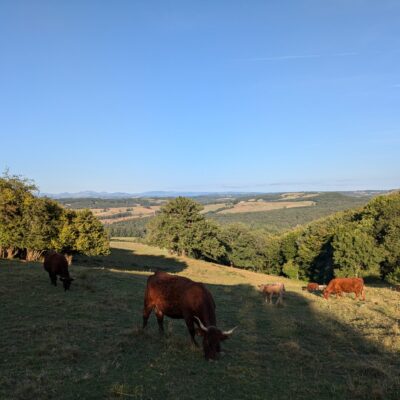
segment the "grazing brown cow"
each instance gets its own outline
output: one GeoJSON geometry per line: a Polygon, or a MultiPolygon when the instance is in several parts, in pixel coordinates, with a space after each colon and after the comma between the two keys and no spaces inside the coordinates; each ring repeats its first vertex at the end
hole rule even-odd
{"type": "Polygon", "coordinates": [[[57,275],[59,275],[60,279],[63,283],[64,291],[69,290],[71,283],[74,279],[70,277],[68,269],[68,262],[66,258],[63,254],[55,253],[53,252],[45,256],[43,265],[45,270],[49,273],[50,280],[53,285],[57,287],[57,275]]]}
{"type": "Polygon", "coordinates": [[[355,300],[361,295],[363,300],[365,300],[364,282],[362,278],[335,278],[330,281],[328,285],[324,291],[324,298],[328,299],[331,293],[336,293],[336,298],[341,297],[343,292],[348,293],[355,292],[355,300]]]}
{"type": "Polygon", "coordinates": [[[232,333],[235,328],[229,331],[222,331],[216,327],[215,303],[211,294],[204,284],[193,281],[187,278],[173,275],[163,272],[157,272],[148,278],[144,298],[143,321],[143,329],[147,325],[147,321],[153,309],[158,322],[160,333],[164,332],[163,323],[164,316],[176,319],[184,319],[190,334],[193,343],[197,346],[195,338],[196,329],[194,323],[198,325],[197,333],[203,337],[203,345],[204,355],[207,360],[216,358],[221,350],[220,347],[220,342],[226,340],[232,333]]]}
{"type": "Polygon", "coordinates": [[[264,296],[267,303],[269,303],[273,304],[273,296],[275,293],[278,297],[278,298],[275,304],[281,304],[283,299],[283,295],[285,292],[285,287],[283,283],[272,283],[268,284],[263,284],[258,286],[260,290],[264,296]]]}

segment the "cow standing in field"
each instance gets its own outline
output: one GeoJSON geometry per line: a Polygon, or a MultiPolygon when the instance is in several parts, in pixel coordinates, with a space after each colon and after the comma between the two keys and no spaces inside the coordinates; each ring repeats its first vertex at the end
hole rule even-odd
{"type": "Polygon", "coordinates": [[[220,346],[220,342],[229,338],[235,328],[229,331],[221,331],[216,325],[215,303],[211,294],[204,284],[196,282],[184,277],[176,276],[163,272],[157,272],[148,278],[144,298],[143,321],[143,328],[145,328],[150,314],[154,309],[158,324],[160,333],[164,333],[163,322],[164,315],[176,319],[184,319],[190,334],[193,343],[198,347],[195,337],[196,332],[195,323],[198,325],[197,334],[203,337],[203,345],[204,355],[207,360],[216,358],[221,350],[220,346]]]}
{"type": "Polygon", "coordinates": [[[283,295],[285,292],[285,287],[283,283],[273,283],[269,284],[263,284],[258,286],[260,290],[264,296],[267,303],[269,303],[273,304],[273,295],[276,294],[278,298],[275,304],[282,304],[283,299],[283,295]]]}
{"type": "Polygon", "coordinates": [[[348,293],[355,293],[355,299],[362,295],[362,300],[365,300],[364,282],[362,278],[333,278],[329,283],[324,291],[324,298],[328,299],[331,293],[336,293],[336,298],[341,297],[343,292],[348,293]]]}
{"type": "Polygon", "coordinates": [[[74,279],[70,277],[68,269],[68,262],[66,258],[63,254],[55,253],[50,253],[45,256],[43,265],[45,270],[48,272],[50,279],[51,283],[55,286],[57,286],[57,274],[63,283],[64,291],[69,290],[71,283],[74,279]]]}

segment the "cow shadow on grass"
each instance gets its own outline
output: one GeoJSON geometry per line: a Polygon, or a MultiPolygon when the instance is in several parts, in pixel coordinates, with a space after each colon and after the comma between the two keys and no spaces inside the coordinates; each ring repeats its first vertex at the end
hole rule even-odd
{"type": "Polygon", "coordinates": [[[162,271],[174,273],[180,272],[187,268],[187,263],[179,259],[171,257],[167,257],[160,255],[148,255],[138,254],[133,250],[115,248],[111,248],[111,253],[107,256],[88,256],[78,255],[74,257],[73,263],[77,265],[90,267],[103,268],[108,268],[129,271],[144,271],[149,272],[162,271]]]}

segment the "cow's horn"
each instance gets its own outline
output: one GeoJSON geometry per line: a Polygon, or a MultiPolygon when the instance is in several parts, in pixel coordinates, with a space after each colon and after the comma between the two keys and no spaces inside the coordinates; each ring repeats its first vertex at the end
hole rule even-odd
{"type": "Polygon", "coordinates": [[[222,333],[225,335],[230,336],[237,327],[237,326],[228,331],[223,331],[222,333]]]}
{"type": "Polygon", "coordinates": [[[209,329],[205,327],[202,323],[200,319],[196,316],[193,317],[196,318],[198,322],[199,326],[203,331],[207,332],[208,330],[209,329]]]}

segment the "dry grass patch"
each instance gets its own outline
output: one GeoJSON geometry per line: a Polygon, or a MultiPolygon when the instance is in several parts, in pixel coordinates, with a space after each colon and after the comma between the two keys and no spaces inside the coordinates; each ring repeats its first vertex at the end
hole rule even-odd
{"type": "Polygon", "coordinates": [[[269,211],[288,208],[292,208],[307,207],[314,206],[316,203],[313,201],[298,201],[294,202],[286,201],[278,201],[274,202],[270,201],[243,201],[236,204],[231,208],[223,210],[218,212],[218,214],[232,214],[239,213],[258,212],[269,211]]]}

